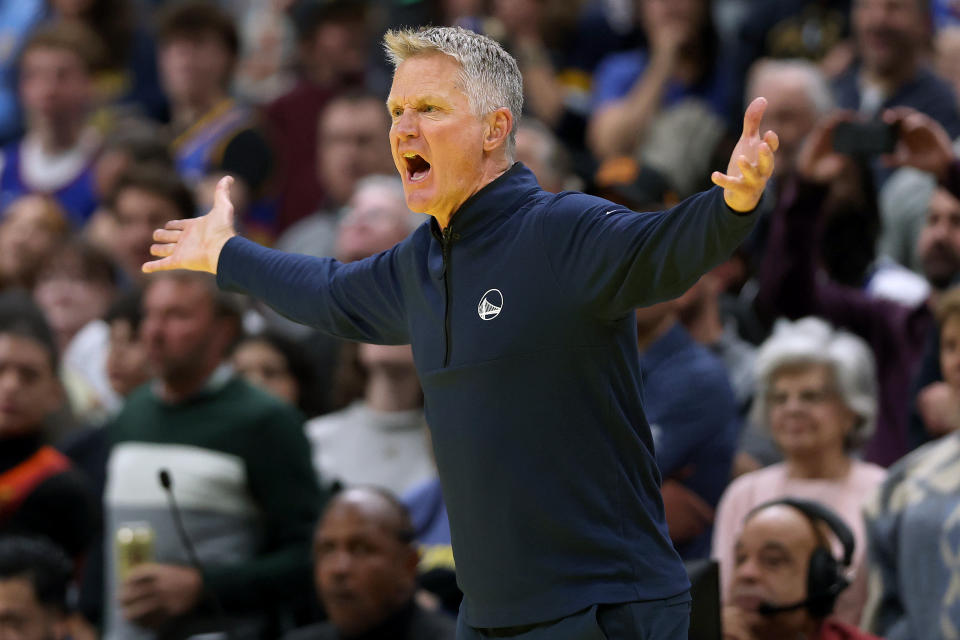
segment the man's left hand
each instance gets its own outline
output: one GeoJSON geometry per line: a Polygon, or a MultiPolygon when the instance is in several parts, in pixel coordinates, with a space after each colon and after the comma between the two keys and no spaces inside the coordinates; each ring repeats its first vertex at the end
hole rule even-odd
{"type": "Polygon", "coordinates": [[[712,174],[711,179],[715,184],[724,188],[724,199],[728,206],[736,211],[745,213],[753,210],[757,205],[774,168],[774,154],[779,144],[777,134],[768,130],[761,139],[759,132],[759,126],[767,105],[766,98],[758,97],[752,101],[745,111],[743,132],[731,155],[726,174],[716,171],[712,174]]]}
{"type": "Polygon", "coordinates": [[[201,574],[194,568],[181,566],[156,564],[151,563],[138,566],[132,569],[121,587],[119,597],[124,617],[129,621],[148,627],[157,627],[168,620],[182,615],[194,608],[199,601],[202,593],[203,583],[201,574]]]}

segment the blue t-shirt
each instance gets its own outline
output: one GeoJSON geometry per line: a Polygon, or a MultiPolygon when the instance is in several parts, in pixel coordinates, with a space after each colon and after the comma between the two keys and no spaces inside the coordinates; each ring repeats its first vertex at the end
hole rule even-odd
{"type": "MultiPolygon", "coordinates": [[[[730,478],[731,467],[740,428],[740,420],[728,373],[722,361],[705,347],[695,342],[683,326],[677,323],[642,354],[640,362],[644,381],[644,407],[653,435],[657,462],[661,475],[666,478],[686,468],[691,473],[680,481],[714,508],[730,478]]],[[[712,527],[693,540],[677,548],[684,560],[708,557],[710,549],[712,527]]]]}
{"type": "MultiPolygon", "coordinates": [[[[622,98],[628,94],[634,85],[642,76],[648,65],[648,54],[641,49],[608,55],[599,65],[594,75],[593,86],[593,111],[609,102],[622,98]]],[[[718,62],[699,84],[688,86],[674,79],[670,80],[665,89],[661,105],[668,107],[688,97],[696,97],[705,101],[719,117],[726,119],[729,108],[729,85],[726,74],[722,71],[723,67],[718,62]]]]}

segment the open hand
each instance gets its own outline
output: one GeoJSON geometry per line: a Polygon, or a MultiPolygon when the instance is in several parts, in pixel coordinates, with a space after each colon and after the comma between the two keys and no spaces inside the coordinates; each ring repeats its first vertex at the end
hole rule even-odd
{"type": "Polygon", "coordinates": [[[738,212],[749,212],[756,207],[774,168],[774,154],[779,145],[778,136],[772,131],[768,131],[760,138],[759,128],[767,103],[766,98],[758,97],[751,102],[745,111],[743,132],[731,155],[726,174],[716,171],[710,176],[714,183],[724,188],[724,198],[728,206],[738,212]]]}
{"type": "Polygon", "coordinates": [[[234,210],[229,195],[233,177],[225,176],[217,184],[213,207],[209,213],[199,218],[169,221],[163,229],[154,230],[153,238],[156,244],[151,245],[150,254],[161,259],[145,262],[141,269],[146,273],[177,269],[183,269],[216,273],[220,252],[228,240],[236,234],[234,227],[234,210]]]}
{"type": "Polygon", "coordinates": [[[896,146],[893,153],[882,158],[889,166],[910,166],[934,174],[940,181],[945,177],[948,167],[954,159],[954,153],[949,135],[939,123],[925,114],[908,107],[896,107],[885,111],[882,115],[883,120],[889,124],[899,123],[899,131],[896,146]]]}

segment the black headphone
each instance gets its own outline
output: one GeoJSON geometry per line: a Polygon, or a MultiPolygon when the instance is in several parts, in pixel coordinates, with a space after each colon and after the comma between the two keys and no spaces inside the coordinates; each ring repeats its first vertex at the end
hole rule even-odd
{"type": "Polygon", "coordinates": [[[853,533],[837,514],[818,502],[792,498],[781,498],[764,503],[751,510],[751,515],[770,506],[783,505],[791,507],[802,513],[815,528],[821,522],[827,525],[842,545],[844,554],[839,561],[828,545],[819,544],[812,553],[809,561],[806,599],[799,602],[786,605],[776,605],[769,603],[762,603],[758,610],[762,615],[772,615],[805,607],[812,617],[819,619],[825,618],[832,613],[838,596],[851,583],[846,576],[846,570],[850,567],[855,547],[855,541],[853,533]]]}

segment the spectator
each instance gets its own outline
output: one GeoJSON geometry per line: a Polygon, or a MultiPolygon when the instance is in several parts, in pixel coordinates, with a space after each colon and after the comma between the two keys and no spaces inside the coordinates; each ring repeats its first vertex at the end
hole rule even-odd
{"type": "MultiPolygon", "coordinates": [[[[151,374],[143,342],[140,337],[142,299],[139,291],[132,291],[121,295],[112,303],[104,318],[104,324],[110,329],[106,364],[106,372],[116,399],[101,418],[105,421],[111,419],[119,412],[123,402],[133,390],[151,379],[151,374]]],[[[57,446],[86,476],[90,482],[98,503],[102,503],[106,478],[106,469],[109,450],[106,429],[99,423],[89,422],[82,428],[70,433],[59,441],[57,446]]],[[[103,540],[102,529],[98,527],[98,534],[80,570],[78,609],[86,619],[97,626],[102,626],[104,579],[103,540]]]]}
{"type": "MultiPolygon", "coordinates": [[[[51,18],[60,22],[84,27],[100,36],[104,49],[102,59],[96,70],[95,82],[99,103],[115,112],[121,109],[138,112],[144,116],[160,119],[166,112],[166,102],[159,85],[154,43],[149,30],[138,24],[138,3],[130,0],[86,0],[80,3],[73,0],[48,0],[51,18]]],[[[102,124],[109,128],[115,124],[115,113],[104,113],[108,118],[102,124]]]]}
{"type": "Polygon", "coordinates": [[[222,629],[224,621],[205,606],[205,594],[212,594],[226,612],[235,633],[257,627],[268,636],[278,631],[262,628],[268,616],[298,603],[298,597],[310,590],[307,563],[310,530],[322,501],[310,463],[301,417],[291,408],[234,376],[223,360],[238,328],[238,316],[209,277],[180,273],[152,280],[145,291],[142,336],[157,377],[154,385],[144,385],[130,395],[119,415],[107,426],[111,446],[105,495],[106,523],[107,638],[124,639],[166,637],[168,633],[188,635],[212,628],[222,629]],[[143,520],[155,530],[154,561],[134,568],[120,583],[111,540],[122,523],[143,520]],[[160,469],[168,470],[204,574],[192,566],[181,544],[157,478],[160,469]]]}
{"type": "Polygon", "coordinates": [[[21,110],[16,93],[17,67],[22,47],[37,24],[44,19],[46,0],[23,0],[15,3],[3,3],[0,7],[0,38],[9,44],[0,53],[0,144],[5,144],[14,139],[22,133],[21,110]]]}
{"type": "Polygon", "coordinates": [[[570,158],[563,144],[552,131],[540,122],[531,118],[523,118],[518,127],[516,136],[517,140],[516,155],[517,161],[524,163],[535,175],[541,187],[548,191],[556,193],[573,189],[570,158]]]}
{"type": "Polygon", "coordinates": [[[0,622],[4,637],[19,640],[69,640],[68,611],[68,596],[73,564],[60,548],[41,538],[9,536],[0,538],[0,622]]]}
{"type": "Polygon", "coordinates": [[[723,636],[725,640],[780,640],[787,638],[810,640],[879,640],[873,636],[833,616],[835,602],[848,583],[845,573],[856,548],[852,533],[839,517],[819,503],[799,500],[784,499],[761,504],[746,515],[734,548],[724,551],[736,558],[727,606],[723,608],[723,636]],[[842,556],[837,557],[831,537],[836,539],[842,548],[842,556]]]}
{"type": "Polygon", "coordinates": [[[133,165],[148,165],[173,169],[173,162],[167,141],[155,123],[131,118],[118,123],[117,127],[107,136],[94,168],[94,177],[98,201],[98,207],[84,229],[84,236],[93,244],[107,253],[111,253],[116,234],[116,222],[105,206],[116,187],[118,179],[133,165]]]}
{"type": "Polygon", "coordinates": [[[0,532],[43,535],[57,543],[73,557],[79,559],[85,552],[96,528],[96,510],[87,480],[73,469],[68,459],[46,444],[51,435],[46,422],[63,403],[64,393],[57,376],[57,352],[53,336],[40,311],[25,297],[11,293],[0,295],[0,495],[5,496],[0,506],[0,532]]]}
{"type": "Polygon", "coordinates": [[[316,530],[314,541],[314,572],[317,591],[330,621],[287,634],[284,640],[335,640],[343,638],[389,638],[393,640],[454,640],[456,623],[446,615],[425,610],[414,601],[418,555],[412,543],[412,528],[406,508],[390,494],[380,489],[357,487],[337,495],[331,500],[316,530]]]}
{"type": "Polygon", "coordinates": [[[657,465],[664,479],[663,497],[671,539],[683,559],[702,558],[708,556],[714,509],[729,478],[740,422],[736,403],[723,362],[694,340],[678,321],[675,300],[635,311],[641,367],[644,373],[644,408],[653,436],[657,465]],[[695,387],[684,382],[697,379],[695,387]]]}
{"type": "Polygon", "coordinates": [[[87,243],[74,239],[61,246],[40,272],[34,291],[34,297],[53,329],[62,358],[62,373],[74,414],[83,421],[99,419],[116,404],[117,399],[109,385],[105,368],[108,336],[108,328],[102,319],[116,293],[116,273],[109,259],[87,243]]]}
{"type": "Polygon", "coordinates": [[[231,358],[234,369],[250,383],[270,392],[299,409],[306,417],[312,417],[320,414],[325,404],[320,396],[327,391],[317,384],[313,363],[301,345],[274,330],[244,337],[234,349],[231,358]]]}
{"type": "Polygon", "coordinates": [[[340,481],[349,486],[364,484],[374,485],[400,495],[436,476],[436,471],[428,441],[426,421],[423,410],[423,398],[410,345],[392,346],[360,344],[357,348],[358,363],[364,376],[363,397],[344,409],[308,421],[306,429],[314,454],[314,466],[319,476],[329,481],[340,481]]]}
{"type": "Polygon", "coordinates": [[[194,197],[190,190],[173,170],[153,164],[133,166],[120,174],[107,202],[115,233],[111,243],[112,255],[129,283],[142,284],[144,277],[140,267],[146,261],[150,259],[149,247],[153,242],[152,235],[154,229],[162,228],[168,221],[193,217],[196,212],[194,197]]]}
{"type": "Polygon", "coordinates": [[[680,321],[696,342],[706,347],[722,360],[729,375],[731,385],[734,392],[739,413],[744,416],[754,394],[754,364],[756,356],[756,347],[740,337],[737,331],[735,318],[726,315],[723,310],[725,295],[721,289],[723,281],[719,274],[708,272],[682,296],[677,301],[677,311],[680,321]]]}
{"type": "Polygon", "coordinates": [[[696,98],[705,102],[713,113],[721,118],[718,126],[722,131],[728,103],[728,82],[724,76],[711,15],[711,2],[707,0],[639,0],[637,4],[642,27],[649,45],[647,49],[612,54],[599,64],[594,77],[594,108],[588,130],[588,139],[592,151],[600,160],[621,155],[633,155],[638,146],[653,127],[657,115],[688,98],[696,98]]]}
{"type": "Polygon", "coordinates": [[[932,36],[932,23],[929,0],[853,0],[851,18],[859,61],[834,81],[834,94],[839,107],[856,110],[867,119],[880,117],[883,110],[896,106],[912,107],[926,114],[941,124],[953,139],[960,135],[960,119],[955,96],[949,85],[926,67],[932,36]]]}
{"type": "MultiPolygon", "coordinates": [[[[293,88],[295,82],[294,59],[295,42],[293,21],[284,11],[283,3],[251,3],[237,18],[240,33],[241,47],[235,78],[236,94],[249,104],[263,105],[276,99],[293,88]]],[[[231,3],[225,3],[225,8],[231,8],[231,3]]]]}
{"type": "Polygon", "coordinates": [[[526,109],[532,116],[555,132],[577,153],[585,148],[585,134],[591,106],[589,90],[594,69],[605,54],[616,50],[610,28],[597,28],[603,21],[588,22],[583,19],[581,3],[572,3],[561,0],[494,0],[490,5],[490,18],[484,21],[482,29],[473,28],[503,42],[506,48],[515,57],[524,80],[524,98],[526,109]]]}
{"type": "Polygon", "coordinates": [[[360,179],[372,174],[393,174],[395,170],[388,145],[383,142],[390,128],[390,122],[382,98],[369,94],[343,94],[330,101],[321,114],[317,142],[320,181],[324,188],[325,198],[318,210],[286,231],[276,245],[283,250],[319,256],[331,256],[336,213],[352,196],[360,179]]]}
{"type": "Polygon", "coordinates": [[[953,87],[955,95],[960,95],[960,26],[952,25],[941,28],[937,31],[934,42],[935,56],[935,69],[938,75],[945,80],[953,87]]]}
{"type": "Polygon", "coordinates": [[[941,206],[950,202],[941,195],[934,199],[934,194],[938,188],[936,177],[912,168],[906,167],[893,172],[883,185],[879,193],[879,203],[881,218],[881,233],[878,246],[878,251],[882,257],[889,259],[919,274],[923,274],[923,266],[917,251],[919,237],[926,223],[929,209],[933,206],[941,206]]]}
{"type": "Polygon", "coordinates": [[[367,57],[374,45],[366,21],[365,3],[352,0],[337,0],[323,3],[301,2],[293,12],[298,34],[299,81],[293,89],[270,104],[266,110],[266,117],[276,138],[279,164],[283,167],[280,190],[279,226],[281,231],[313,212],[324,201],[326,186],[321,176],[319,151],[320,143],[315,147],[303,142],[318,140],[318,122],[325,107],[330,100],[343,93],[361,90],[365,85],[365,70],[367,57]]]}
{"type": "MultiPolygon", "coordinates": [[[[746,96],[747,103],[759,96],[764,96],[768,101],[762,126],[777,132],[779,140],[778,155],[774,175],[779,178],[794,173],[797,156],[802,144],[819,120],[828,114],[835,104],[827,80],[814,63],[801,60],[783,60],[761,59],[752,66],[747,77],[746,96]]],[[[777,183],[778,188],[782,186],[782,180],[777,183]]]]}
{"type": "Polygon", "coordinates": [[[140,332],[142,317],[142,297],[139,291],[134,290],[125,294],[114,301],[104,318],[110,329],[109,346],[107,361],[107,371],[112,389],[122,398],[126,398],[137,388],[148,381],[152,376],[149,362],[140,332]]]}
{"type": "Polygon", "coordinates": [[[357,181],[348,205],[339,221],[334,254],[342,263],[356,261],[386,250],[403,240],[426,219],[423,215],[412,213],[407,207],[403,196],[402,185],[397,177],[383,175],[371,175],[357,181]]]}
{"type": "Polygon", "coordinates": [[[937,304],[937,314],[936,318],[940,336],[938,343],[939,370],[943,373],[943,380],[931,383],[917,396],[917,406],[928,434],[935,438],[940,437],[960,429],[960,361],[957,356],[960,352],[960,289],[954,287],[944,293],[937,304]]]}
{"type": "Polygon", "coordinates": [[[200,0],[172,4],[162,15],[158,29],[159,65],[162,84],[170,103],[172,132],[175,136],[172,147],[176,168],[187,183],[196,188],[208,177],[229,174],[240,180],[243,197],[238,209],[242,223],[261,239],[272,238],[275,231],[275,212],[265,201],[267,185],[273,169],[272,152],[262,134],[258,132],[252,111],[234,101],[228,93],[239,48],[238,34],[231,17],[216,6],[200,0]]]}
{"type": "Polygon", "coordinates": [[[821,320],[809,317],[794,323],[782,322],[761,348],[757,357],[757,388],[753,409],[754,422],[767,426],[786,460],[737,478],[725,492],[718,507],[712,550],[720,562],[722,583],[728,588],[736,574],[733,547],[745,516],[758,505],[772,499],[793,497],[816,500],[836,510],[857,539],[859,551],[853,558],[854,585],[839,598],[836,613],[841,620],[856,626],[866,599],[865,548],[860,510],[863,497],[882,482],[885,470],[852,457],[859,445],[867,439],[875,424],[877,396],[873,358],[866,344],[855,336],[835,330],[821,320]]]}
{"type": "Polygon", "coordinates": [[[35,286],[38,273],[51,258],[58,247],[67,237],[69,230],[66,214],[57,201],[50,196],[31,194],[15,199],[0,216],[0,288],[17,287],[30,290],[35,286]]]}
{"type": "Polygon", "coordinates": [[[25,45],[20,61],[19,91],[26,118],[27,130],[21,139],[3,148],[3,165],[0,171],[0,206],[5,206],[20,196],[30,193],[50,194],[57,200],[67,213],[72,226],[80,228],[94,212],[96,205],[93,176],[93,166],[100,144],[100,136],[88,123],[93,98],[92,73],[101,55],[101,44],[94,34],[77,25],[55,25],[37,30],[25,45]]]}
{"type": "MultiPolygon", "coordinates": [[[[842,116],[832,116],[821,122],[806,142],[797,160],[797,174],[791,178],[771,219],[771,232],[760,276],[760,289],[757,300],[758,309],[771,318],[782,314],[792,319],[815,314],[842,328],[846,328],[867,340],[877,359],[877,372],[881,392],[876,434],[867,444],[863,453],[867,460],[888,466],[908,451],[907,413],[909,384],[917,369],[933,320],[927,301],[912,306],[874,297],[859,287],[845,286],[817,275],[816,246],[819,219],[824,216],[832,186],[847,189],[850,183],[845,179],[850,160],[832,150],[832,131],[842,116]]],[[[927,279],[934,294],[945,289],[960,270],[960,237],[954,231],[960,218],[960,204],[931,209],[917,246],[927,279]]],[[[888,111],[887,116],[901,121],[901,135],[895,161],[946,176],[954,155],[944,130],[927,116],[913,110],[888,111]]],[[[956,197],[944,187],[943,194],[954,202],[956,197]]],[[[960,183],[950,188],[960,195],[960,183]]]]}
{"type": "Polygon", "coordinates": [[[957,636],[960,625],[956,610],[957,509],[960,495],[960,433],[955,431],[916,450],[892,467],[887,478],[869,500],[865,508],[866,527],[870,556],[870,594],[864,617],[865,627],[890,640],[920,638],[932,640],[944,640],[957,636]]]}

